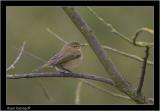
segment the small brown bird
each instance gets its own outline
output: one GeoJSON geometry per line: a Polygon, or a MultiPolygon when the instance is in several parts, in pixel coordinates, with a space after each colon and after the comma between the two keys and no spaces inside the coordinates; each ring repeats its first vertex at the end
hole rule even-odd
{"type": "MultiPolygon", "coordinates": [[[[81,44],[77,42],[69,42],[71,43],[66,43],[60,51],[55,55],[45,64],[41,67],[40,68],[40,69],[46,67],[46,66],[50,66],[54,67],[59,71],[63,72],[68,71],[66,72],[71,72],[70,70],[79,66],[83,59],[82,50],[81,52],[81,47],[85,46],[85,44],[81,44]]],[[[38,69],[39,71],[39,68],[38,69]]]]}

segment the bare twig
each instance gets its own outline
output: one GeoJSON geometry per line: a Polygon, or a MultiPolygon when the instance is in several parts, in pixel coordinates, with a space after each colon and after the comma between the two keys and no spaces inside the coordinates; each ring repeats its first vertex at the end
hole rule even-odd
{"type": "Polygon", "coordinates": [[[136,102],[136,103],[141,104],[150,104],[148,100],[143,94],[139,95],[135,90],[135,86],[133,85],[125,79],[124,78],[120,72],[118,71],[116,67],[109,58],[108,56],[101,46],[100,42],[98,41],[96,36],[92,30],[83,19],[79,14],[77,11],[75,11],[74,7],[63,7],[63,9],[68,16],[69,16],[72,21],[76,26],[82,33],[95,53],[100,61],[104,67],[106,71],[111,77],[115,83],[115,87],[126,94],[136,102]]]}
{"type": "Polygon", "coordinates": [[[135,34],[132,38],[133,39],[133,43],[135,46],[139,46],[142,47],[140,46],[145,47],[149,47],[153,45],[153,43],[149,43],[145,42],[136,41],[138,37],[141,33],[146,32],[152,36],[154,35],[154,31],[148,28],[143,28],[145,27],[138,29],[135,34]]]}
{"type": "Polygon", "coordinates": [[[21,47],[21,49],[18,56],[17,57],[13,62],[6,70],[7,71],[8,71],[15,68],[15,66],[20,59],[22,55],[25,45],[25,43],[24,41],[21,47]]]}
{"type": "Polygon", "coordinates": [[[100,21],[106,26],[110,28],[112,33],[115,33],[116,34],[123,39],[128,42],[132,44],[132,40],[127,37],[118,31],[117,30],[114,26],[113,28],[113,25],[107,22],[96,13],[92,8],[88,6],[87,8],[91,13],[92,14],[100,21]]]}
{"type": "MultiPolygon", "coordinates": [[[[34,58],[44,63],[47,61],[43,59],[38,56],[35,55],[28,51],[24,50],[23,53],[32,57],[33,58],[34,58]]],[[[19,50],[17,47],[13,46],[14,49],[19,50]]]]}
{"type": "Polygon", "coordinates": [[[143,87],[144,79],[146,73],[145,70],[146,72],[146,67],[147,59],[149,55],[149,47],[146,46],[146,48],[144,60],[142,67],[142,70],[140,79],[137,90],[137,93],[141,93],[142,87],[143,87]]]}
{"type": "MultiPolygon", "coordinates": [[[[61,37],[50,29],[51,28],[46,28],[47,31],[59,40],[65,44],[68,43],[68,42],[63,39],[61,38],[63,37],[61,37]]],[[[89,44],[82,44],[80,45],[86,46],[89,44]]]]}
{"type": "Polygon", "coordinates": [[[39,78],[37,82],[39,83],[37,84],[41,86],[39,87],[41,87],[43,92],[44,92],[45,97],[49,100],[50,103],[56,102],[55,98],[52,98],[52,95],[51,97],[48,90],[45,86],[44,81],[43,82],[41,78],[39,78]]]}
{"type": "Polygon", "coordinates": [[[78,78],[89,79],[98,81],[106,83],[111,85],[113,86],[116,84],[110,79],[106,78],[94,75],[95,74],[87,74],[73,73],[68,73],[54,72],[45,72],[41,73],[34,73],[24,74],[26,73],[22,74],[9,74],[7,75],[7,79],[16,79],[25,78],[29,78],[44,77],[65,77],[78,78]]]}
{"type": "Polygon", "coordinates": [[[78,83],[76,91],[75,104],[80,104],[80,95],[81,89],[83,82],[82,81],[78,82],[78,83]]]}
{"type": "Polygon", "coordinates": [[[46,28],[47,31],[59,40],[66,44],[67,43],[69,43],[63,39],[58,35],[51,30],[50,28],[46,28]]]}
{"type": "Polygon", "coordinates": [[[125,99],[129,99],[130,101],[131,98],[127,96],[118,94],[108,90],[96,85],[97,84],[92,83],[88,81],[84,80],[81,79],[82,82],[83,80],[83,83],[89,85],[89,86],[97,89],[101,91],[111,95],[115,97],[119,97],[125,99]]]}
{"type": "MultiPolygon", "coordinates": [[[[103,48],[110,51],[115,52],[119,54],[123,55],[129,58],[142,62],[144,62],[144,60],[140,57],[139,57],[136,55],[135,55],[121,51],[111,47],[107,46],[102,46],[103,48]]],[[[147,64],[151,65],[155,64],[151,61],[147,60],[147,64]]]]}
{"type": "MultiPolygon", "coordinates": [[[[114,33],[120,37],[124,40],[128,42],[128,43],[135,44],[134,38],[133,40],[131,39],[130,39],[121,33],[114,27],[113,26],[113,25],[107,22],[96,13],[92,8],[88,6],[87,8],[91,13],[92,14],[100,21],[106,26],[111,28],[111,32],[114,33]]],[[[136,42],[136,45],[134,46],[144,47],[149,46],[153,46],[153,43],[141,42],[136,42]]],[[[154,31],[148,28],[142,28],[139,30],[137,31],[139,32],[143,31],[144,33],[144,31],[149,33],[153,35],[154,33],[154,31]]]]}

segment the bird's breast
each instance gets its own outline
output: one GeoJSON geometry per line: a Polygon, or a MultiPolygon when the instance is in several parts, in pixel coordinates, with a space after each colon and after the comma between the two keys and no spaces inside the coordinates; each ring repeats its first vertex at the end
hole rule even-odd
{"type": "Polygon", "coordinates": [[[63,67],[66,69],[70,69],[68,70],[78,67],[80,65],[83,59],[83,58],[82,54],[81,56],[75,59],[69,61],[63,64],[63,67]]]}

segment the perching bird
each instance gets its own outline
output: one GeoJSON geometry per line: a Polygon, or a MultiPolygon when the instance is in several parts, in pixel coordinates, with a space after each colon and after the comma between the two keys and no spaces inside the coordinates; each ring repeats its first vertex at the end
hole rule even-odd
{"type": "Polygon", "coordinates": [[[71,72],[70,70],[79,66],[83,59],[83,57],[81,49],[82,46],[85,46],[85,44],[81,44],[77,42],[69,42],[71,43],[66,43],[61,50],[50,59],[49,60],[47,63],[37,69],[38,70],[45,67],[50,66],[54,67],[60,71],[65,72],[63,71],[71,72]]]}

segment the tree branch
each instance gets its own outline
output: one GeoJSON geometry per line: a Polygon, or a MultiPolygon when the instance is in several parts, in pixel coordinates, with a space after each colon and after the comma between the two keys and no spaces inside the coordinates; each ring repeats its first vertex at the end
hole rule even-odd
{"type": "Polygon", "coordinates": [[[16,79],[25,78],[29,78],[44,77],[67,77],[76,78],[80,78],[94,80],[109,84],[113,86],[115,85],[114,81],[110,79],[98,76],[91,74],[87,74],[73,73],[69,73],[55,72],[44,72],[42,73],[34,73],[24,74],[26,73],[22,74],[11,74],[7,75],[7,79],[16,79]]]}
{"type": "Polygon", "coordinates": [[[99,60],[101,62],[105,69],[111,77],[112,79],[115,83],[115,87],[126,94],[131,98],[137,103],[142,104],[149,104],[149,100],[142,94],[137,94],[136,89],[135,91],[135,86],[134,86],[129,82],[125,79],[124,78],[120,72],[118,71],[116,67],[109,58],[108,56],[102,47],[99,41],[98,41],[96,36],[92,30],[83,19],[79,14],[78,11],[77,13],[73,7],[63,7],[63,9],[68,16],[69,16],[72,21],[81,32],[84,36],[88,42],[92,49],[95,53],[99,60]]]}
{"type": "Polygon", "coordinates": [[[140,79],[137,90],[137,93],[141,93],[142,88],[143,86],[145,75],[146,74],[145,71],[146,71],[147,59],[149,55],[149,47],[146,46],[146,48],[144,60],[142,67],[142,71],[140,79]]]}

